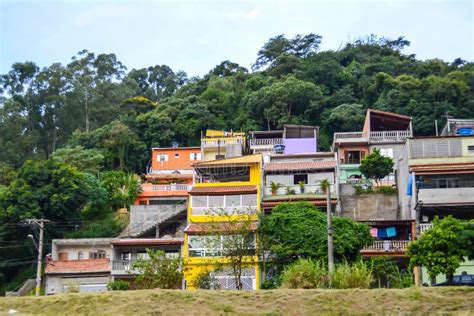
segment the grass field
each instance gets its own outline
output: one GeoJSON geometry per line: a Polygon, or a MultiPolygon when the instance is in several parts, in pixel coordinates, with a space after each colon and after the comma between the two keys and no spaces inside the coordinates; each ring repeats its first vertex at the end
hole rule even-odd
{"type": "Polygon", "coordinates": [[[460,287],[451,288],[415,288],[400,290],[395,289],[353,290],[273,290],[249,292],[225,291],[192,291],[149,290],[120,292],[109,292],[94,294],[68,294],[45,297],[12,297],[0,298],[0,315],[6,315],[10,309],[16,309],[16,315],[33,314],[56,315],[151,315],[266,315],[270,315],[363,314],[437,314],[474,315],[474,288],[460,287]]]}

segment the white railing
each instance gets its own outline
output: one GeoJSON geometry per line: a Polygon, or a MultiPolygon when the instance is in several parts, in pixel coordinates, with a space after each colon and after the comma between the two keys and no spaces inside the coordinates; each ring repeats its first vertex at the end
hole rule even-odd
{"type": "Polygon", "coordinates": [[[250,141],[249,142],[251,147],[259,146],[272,147],[276,145],[282,145],[283,143],[283,139],[281,138],[274,138],[270,139],[250,139],[250,141]]]}
{"type": "Polygon", "coordinates": [[[201,139],[201,145],[204,147],[214,147],[230,145],[235,144],[243,144],[244,141],[243,138],[235,138],[215,139],[207,139],[203,138],[205,139],[201,139]]]}
{"type": "Polygon", "coordinates": [[[185,184],[172,184],[170,185],[154,185],[142,186],[142,190],[147,192],[152,191],[187,191],[191,190],[192,186],[193,185],[185,184]]]}
{"type": "Polygon", "coordinates": [[[364,247],[361,252],[397,252],[406,251],[408,245],[410,241],[406,240],[376,240],[378,241],[374,241],[372,245],[364,247]]]}
{"type": "Polygon", "coordinates": [[[422,223],[420,224],[419,225],[419,229],[420,235],[422,234],[429,229],[433,227],[433,224],[431,223],[422,223]]]}
{"type": "Polygon", "coordinates": [[[214,216],[225,215],[223,216],[233,215],[256,214],[257,210],[257,206],[242,206],[224,207],[219,206],[215,207],[192,207],[192,216],[214,216]]]}
{"type": "Polygon", "coordinates": [[[169,169],[165,170],[161,169],[155,169],[149,168],[148,170],[148,174],[188,174],[192,175],[194,171],[192,170],[194,169],[183,169],[173,170],[169,169]],[[180,173],[177,173],[178,172],[180,173]]]}
{"type": "Polygon", "coordinates": [[[367,133],[363,132],[344,132],[342,133],[334,133],[334,140],[342,140],[340,139],[349,140],[358,140],[362,139],[367,138],[367,133]]]}
{"type": "MultiPolygon", "coordinates": [[[[278,196],[291,194],[289,195],[297,194],[295,195],[306,194],[324,194],[324,193],[321,189],[321,188],[320,184],[316,183],[317,184],[305,184],[304,186],[303,193],[300,186],[301,185],[286,185],[282,184],[282,186],[278,188],[278,189],[275,194],[272,193],[271,186],[266,186],[265,189],[265,195],[267,196],[274,195],[278,196]]],[[[334,184],[331,184],[331,193],[334,193],[334,184]]]]}
{"type": "Polygon", "coordinates": [[[369,136],[366,132],[352,132],[338,133],[334,133],[334,141],[342,141],[349,142],[354,141],[369,140],[373,142],[394,141],[401,141],[405,140],[410,137],[412,137],[412,132],[408,130],[403,131],[382,131],[370,132],[369,136]]]}
{"type": "Polygon", "coordinates": [[[370,141],[376,142],[381,141],[401,141],[405,140],[410,137],[412,137],[412,132],[410,131],[380,131],[378,132],[370,132],[370,141]]]}
{"type": "Polygon", "coordinates": [[[137,274],[138,272],[134,269],[133,268],[133,264],[137,261],[135,260],[116,260],[112,261],[112,266],[111,273],[114,274],[137,274]]]}

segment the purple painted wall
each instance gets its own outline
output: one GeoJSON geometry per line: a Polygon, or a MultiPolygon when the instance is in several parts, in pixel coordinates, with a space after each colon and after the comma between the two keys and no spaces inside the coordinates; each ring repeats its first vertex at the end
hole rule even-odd
{"type": "Polygon", "coordinates": [[[314,138],[293,138],[289,139],[284,139],[285,150],[285,154],[304,153],[317,152],[317,140],[314,138]]]}

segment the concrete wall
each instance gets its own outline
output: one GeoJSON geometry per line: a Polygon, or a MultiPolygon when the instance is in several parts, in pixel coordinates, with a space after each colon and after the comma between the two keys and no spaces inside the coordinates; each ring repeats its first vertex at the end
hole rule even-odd
{"type": "Polygon", "coordinates": [[[94,252],[100,250],[106,252],[106,258],[112,259],[112,250],[110,244],[106,245],[101,244],[97,245],[91,244],[73,245],[57,245],[53,246],[52,256],[54,260],[59,260],[59,254],[64,252],[68,254],[68,260],[78,260],[79,251],[83,253],[83,259],[89,259],[89,253],[94,252]]]}
{"type": "MultiPolygon", "coordinates": [[[[467,257],[465,262],[461,263],[460,267],[456,269],[454,275],[461,275],[464,270],[468,274],[474,275],[474,260],[467,260],[467,257]]],[[[426,268],[422,267],[422,283],[431,284],[430,279],[426,268]]],[[[446,281],[446,277],[443,275],[438,275],[436,278],[436,283],[440,283],[446,281]]]]}
{"type": "Polygon", "coordinates": [[[389,144],[378,144],[370,145],[370,152],[374,152],[373,151],[374,148],[381,149],[392,149],[393,151],[393,156],[392,158],[394,162],[394,167],[396,166],[396,162],[402,155],[405,147],[405,143],[391,143],[389,144]]]}
{"type": "Polygon", "coordinates": [[[66,277],[58,275],[47,275],[45,281],[45,290],[47,295],[64,293],[68,293],[68,287],[73,287],[77,288],[80,292],[95,292],[106,291],[106,285],[110,280],[110,276],[102,275],[95,275],[76,277],[66,277]]]}
{"type": "Polygon", "coordinates": [[[169,204],[159,205],[132,205],[130,212],[130,231],[128,232],[130,235],[134,235],[146,230],[155,225],[181,212],[185,212],[187,207],[186,203],[187,199],[174,199],[169,201],[169,204]]]}
{"type": "Polygon", "coordinates": [[[401,219],[415,219],[416,216],[414,208],[416,205],[416,199],[415,197],[416,193],[413,185],[412,195],[407,195],[407,190],[408,182],[410,175],[408,161],[409,163],[409,147],[406,142],[403,147],[399,159],[395,161],[396,175],[396,179],[397,183],[399,204],[401,219]]]}
{"type": "Polygon", "coordinates": [[[418,200],[425,204],[437,204],[474,203],[474,188],[468,188],[454,188],[432,189],[419,189],[418,200]]]}
{"type": "Polygon", "coordinates": [[[341,206],[341,216],[348,217],[357,220],[373,220],[377,219],[382,220],[391,220],[400,219],[398,208],[398,198],[396,194],[388,195],[380,193],[375,194],[375,193],[356,195],[353,187],[349,184],[340,184],[339,198],[341,206]]]}

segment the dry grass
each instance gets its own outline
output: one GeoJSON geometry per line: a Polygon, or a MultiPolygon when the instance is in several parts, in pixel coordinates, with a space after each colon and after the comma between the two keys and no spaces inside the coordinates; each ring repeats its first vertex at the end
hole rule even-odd
{"type": "Polygon", "coordinates": [[[0,298],[0,315],[4,315],[11,309],[17,310],[17,315],[33,314],[52,315],[209,315],[298,315],[333,314],[349,315],[358,314],[437,314],[474,315],[474,288],[460,287],[451,288],[430,288],[360,290],[275,290],[248,292],[226,291],[192,291],[152,290],[117,292],[110,292],[94,294],[68,294],[45,297],[14,297],[0,298]]]}

